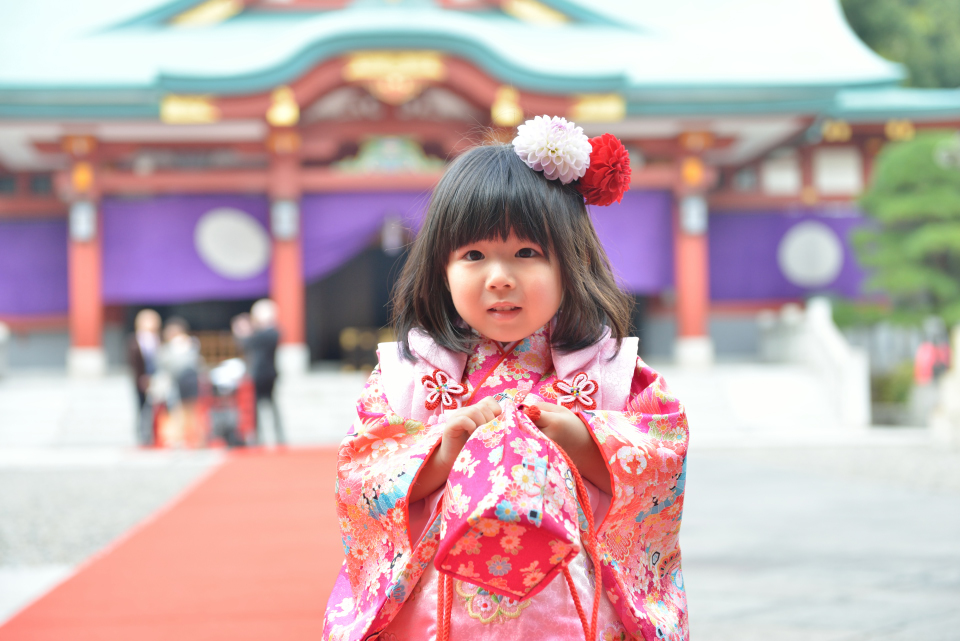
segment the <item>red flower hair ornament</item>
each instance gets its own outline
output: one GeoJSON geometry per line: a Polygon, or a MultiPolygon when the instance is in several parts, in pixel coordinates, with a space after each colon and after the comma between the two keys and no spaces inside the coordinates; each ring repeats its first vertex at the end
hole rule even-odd
{"type": "Polygon", "coordinates": [[[620,202],[625,192],[629,189],[631,174],[628,151],[616,137],[608,133],[588,139],[581,128],[563,118],[557,117],[539,116],[520,125],[513,145],[518,156],[532,169],[543,172],[548,179],[559,179],[564,185],[575,181],[575,187],[584,197],[586,204],[604,206],[620,202]]]}
{"type": "Polygon", "coordinates": [[[576,186],[588,205],[607,206],[615,202],[619,203],[630,185],[631,171],[628,151],[617,137],[605,132],[600,136],[588,139],[593,149],[590,155],[590,164],[585,174],[579,180],[576,186]]]}

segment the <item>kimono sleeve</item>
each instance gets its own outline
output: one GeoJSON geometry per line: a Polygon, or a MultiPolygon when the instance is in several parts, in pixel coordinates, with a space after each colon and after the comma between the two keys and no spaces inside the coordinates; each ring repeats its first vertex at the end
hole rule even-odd
{"type": "Polygon", "coordinates": [[[357,403],[357,417],[349,433],[340,445],[336,487],[338,516],[346,558],[345,567],[354,595],[377,593],[385,587],[380,582],[397,574],[412,551],[407,532],[409,525],[409,494],[420,468],[440,441],[443,423],[430,426],[398,415],[391,408],[382,387],[380,369],[372,372],[357,403]]]}
{"type": "Polygon", "coordinates": [[[638,359],[627,404],[623,411],[598,411],[586,413],[588,424],[605,460],[611,477],[613,492],[610,509],[597,532],[598,551],[604,566],[610,570],[619,594],[608,593],[625,624],[635,623],[634,633],[645,638],[687,639],[687,609],[680,564],[679,533],[684,495],[688,426],[683,405],[672,395],[662,377],[638,359]],[[615,603],[622,598],[626,603],[615,603]]]}

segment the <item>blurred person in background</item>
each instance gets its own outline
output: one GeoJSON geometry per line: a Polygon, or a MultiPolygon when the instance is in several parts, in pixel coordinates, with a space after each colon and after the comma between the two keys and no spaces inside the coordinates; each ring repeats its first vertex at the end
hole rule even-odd
{"type": "Polygon", "coordinates": [[[178,316],[168,319],[163,331],[164,342],[159,351],[158,364],[159,384],[155,390],[157,395],[165,398],[170,415],[160,428],[161,444],[174,447],[201,447],[205,442],[196,410],[199,393],[199,377],[202,364],[199,341],[190,335],[188,322],[178,316]]]}
{"type": "Polygon", "coordinates": [[[157,357],[160,346],[161,317],[154,309],[143,309],[136,315],[134,323],[134,334],[130,336],[128,343],[128,361],[133,371],[138,403],[138,409],[136,427],[136,435],[138,446],[152,446],[154,442],[153,420],[154,413],[148,390],[157,368],[157,357]]]}
{"type": "Polygon", "coordinates": [[[232,329],[247,362],[250,374],[254,383],[256,398],[256,443],[263,443],[261,412],[264,404],[269,403],[272,413],[274,431],[277,445],[285,445],[286,443],[279,411],[273,394],[277,377],[275,361],[280,335],[276,327],[277,312],[275,303],[268,299],[262,299],[253,304],[249,315],[242,314],[233,319],[232,329]]]}

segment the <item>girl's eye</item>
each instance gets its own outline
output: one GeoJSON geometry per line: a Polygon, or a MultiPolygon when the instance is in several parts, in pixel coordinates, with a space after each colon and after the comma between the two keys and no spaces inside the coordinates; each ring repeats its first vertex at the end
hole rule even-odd
{"type": "Polygon", "coordinates": [[[480,251],[476,250],[471,250],[465,254],[464,258],[469,261],[477,261],[483,259],[484,255],[480,251]]]}
{"type": "Polygon", "coordinates": [[[521,249],[517,252],[516,256],[522,258],[532,258],[537,256],[538,254],[537,250],[529,247],[526,247],[521,249]]]}

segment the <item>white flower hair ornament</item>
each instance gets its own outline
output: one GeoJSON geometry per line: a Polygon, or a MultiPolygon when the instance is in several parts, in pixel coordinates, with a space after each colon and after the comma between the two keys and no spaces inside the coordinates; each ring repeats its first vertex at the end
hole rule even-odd
{"type": "Polygon", "coordinates": [[[527,121],[518,127],[518,133],[512,143],[516,152],[523,162],[532,169],[543,172],[547,179],[560,181],[565,185],[577,181],[576,187],[589,205],[607,205],[620,201],[629,187],[631,171],[628,152],[619,140],[609,133],[593,138],[588,138],[581,128],[561,117],[543,115],[527,121]]]}

